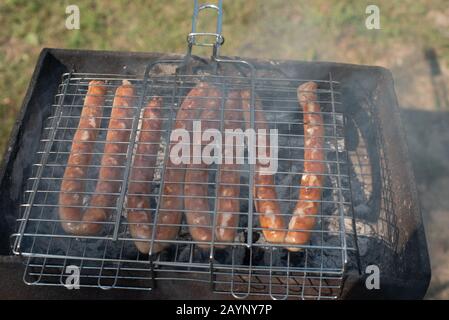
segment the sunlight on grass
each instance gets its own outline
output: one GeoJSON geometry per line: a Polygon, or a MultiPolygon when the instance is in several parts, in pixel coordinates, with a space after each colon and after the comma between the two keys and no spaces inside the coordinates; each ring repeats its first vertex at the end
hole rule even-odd
{"type": "MultiPolygon", "coordinates": [[[[399,5],[392,1],[375,1],[381,9],[382,31],[367,31],[364,25],[366,1],[350,0],[342,2],[321,0],[311,1],[279,0],[262,1],[248,0],[225,1],[224,8],[225,12],[223,30],[226,41],[221,53],[225,55],[237,55],[264,58],[310,60],[336,60],[355,63],[370,63],[383,54],[390,45],[399,41],[405,45],[432,46],[445,61],[449,61],[449,49],[448,40],[442,29],[432,23],[432,19],[426,17],[430,11],[446,10],[445,0],[431,1],[431,9],[428,1],[405,0],[399,5]]],[[[44,47],[79,48],[88,49],[138,51],[171,52],[184,53],[186,49],[185,37],[190,30],[192,2],[183,0],[149,1],[139,0],[130,2],[125,0],[111,1],[101,0],[93,1],[75,0],[81,11],[81,30],[70,31],[65,28],[65,7],[75,1],[53,1],[3,0],[0,4],[0,100],[0,150],[4,149],[40,50],[44,47]]],[[[211,16],[206,23],[208,27],[215,22],[211,16]]],[[[199,54],[210,54],[206,49],[199,54]]]]}

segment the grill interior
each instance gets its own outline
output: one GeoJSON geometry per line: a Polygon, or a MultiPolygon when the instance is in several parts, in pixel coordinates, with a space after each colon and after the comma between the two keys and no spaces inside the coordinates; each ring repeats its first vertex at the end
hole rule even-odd
{"type": "MultiPolygon", "coordinates": [[[[209,75],[201,72],[191,75],[155,73],[154,70],[175,70],[165,62],[158,62],[150,67],[146,77],[123,75],[72,73],[64,74],[52,107],[53,113],[46,119],[38,151],[39,161],[33,165],[33,174],[29,180],[22,207],[22,216],[15,243],[15,250],[27,258],[26,281],[31,284],[65,284],[67,266],[74,265],[80,267],[81,285],[105,288],[152,289],[156,282],[167,280],[191,280],[209,282],[215,292],[232,294],[238,297],[246,297],[251,294],[268,295],[274,298],[300,297],[305,298],[337,298],[347,258],[347,250],[354,250],[353,246],[348,245],[346,225],[352,221],[348,158],[345,146],[344,118],[338,81],[333,80],[330,72],[325,79],[293,79],[276,75],[270,76],[246,75],[239,71],[237,75],[209,75]],[[94,79],[106,81],[108,88],[101,128],[95,145],[86,183],[86,200],[94,193],[115,90],[126,78],[137,88],[135,110],[137,124],[141,108],[155,95],[163,98],[161,139],[154,181],[146,181],[153,186],[151,195],[151,213],[156,216],[161,196],[161,176],[165,169],[167,145],[177,110],[187,94],[200,79],[225,91],[250,88],[260,100],[270,128],[278,130],[278,169],[276,175],[276,187],[283,215],[288,220],[297,200],[304,160],[304,138],[302,114],[296,95],[297,87],[302,83],[312,80],[319,84],[318,97],[325,128],[325,183],[316,227],[312,232],[311,242],[303,247],[301,252],[291,253],[278,244],[267,243],[262,235],[250,192],[254,184],[249,177],[253,166],[246,161],[240,168],[240,209],[237,236],[232,243],[209,242],[209,249],[199,249],[189,234],[187,222],[183,219],[178,238],[170,241],[171,247],[160,254],[149,256],[140,254],[134,246],[125,215],[127,208],[126,201],[118,202],[111,220],[104,223],[103,233],[94,237],[79,237],[66,234],[62,229],[58,214],[58,193],[89,82],[94,79]],[[216,248],[224,244],[225,248],[216,248]]],[[[209,166],[208,198],[211,216],[216,216],[217,164],[209,166]]],[[[132,155],[121,169],[124,174],[132,165],[132,155]]],[[[121,179],[122,191],[126,194],[127,181],[121,179]]],[[[131,142],[127,155],[131,155],[136,151],[131,142]]],[[[221,117],[214,120],[222,123],[223,111],[221,117]]]]}

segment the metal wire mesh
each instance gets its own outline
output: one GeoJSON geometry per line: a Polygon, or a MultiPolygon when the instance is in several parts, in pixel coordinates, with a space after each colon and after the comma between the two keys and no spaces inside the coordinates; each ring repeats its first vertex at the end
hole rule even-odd
{"type": "MultiPolygon", "coordinates": [[[[330,73],[326,79],[293,79],[235,75],[231,76],[168,75],[147,73],[144,78],[127,75],[85,74],[70,73],[64,75],[54,102],[52,115],[47,119],[40,142],[38,156],[39,160],[35,165],[25,193],[18,231],[14,236],[14,252],[27,258],[24,280],[29,284],[42,285],[63,285],[68,276],[66,266],[77,266],[80,271],[80,285],[85,287],[118,288],[152,290],[156,282],[173,281],[199,281],[210,283],[214,292],[233,294],[235,297],[244,298],[250,295],[269,296],[276,299],[292,298],[333,299],[338,297],[345,270],[348,250],[355,250],[347,244],[348,231],[346,226],[352,217],[351,196],[345,142],[345,122],[338,82],[333,80],[330,73]],[[325,129],[324,144],[326,170],[320,208],[315,229],[311,230],[311,241],[298,252],[290,252],[281,245],[265,242],[253,204],[251,166],[245,162],[238,170],[240,177],[240,200],[239,220],[234,241],[227,243],[207,242],[207,249],[200,249],[189,233],[189,226],[183,218],[178,238],[164,241],[171,245],[159,254],[149,256],[139,253],[129,232],[130,223],[126,220],[127,205],[126,188],[131,179],[122,178],[118,201],[110,220],[103,223],[102,233],[95,236],[76,236],[67,234],[63,231],[58,213],[58,193],[90,80],[106,80],[108,90],[104,104],[104,112],[87,175],[84,208],[89,207],[88,200],[94,192],[115,91],[123,80],[129,80],[136,89],[132,135],[135,139],[129,143],[126,162],[121,168],[124,178],[129,170],[136,152],[135,141],[141,130],[139,126],[143,106],[154,96],[163,97],[161,137],[153,181],[144,181],[152,186],[152,192],[146,195],[152,200],[149,210],[154,216],[163,210],[159,205],[162,196],[163,174],[167,168],[168,143],[177,111],[188,93],[201,79],[227,92],[249,88],[260,101],[270,129],[278,129],[279,154],[275,185],[283,215],[288,219],[296,203],[304,164],[303,110],[299,107],[296,92],[299,85],[307,81],[315,81],[319,88],[317,92],[325,129]],[[120,193],[125,195],[121,202],[120,193]]],[[[210,165],[208,169],[208,200],[211,216],[218,214],[216,209],[219,165],[210,165]]],[[[222,125],[224,111],[216,121],[222,125]]],[[[159,240],[148,239],[152,246],[159,240]]],[[[150,225],[155,230],[155,218],[150,225]]],[[[221,98],[222,111],[225,98],[221,98]]]]}

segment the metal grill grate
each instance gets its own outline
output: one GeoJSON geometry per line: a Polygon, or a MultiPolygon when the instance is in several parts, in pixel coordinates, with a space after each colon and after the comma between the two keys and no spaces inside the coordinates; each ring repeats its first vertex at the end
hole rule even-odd
{"type": "MultiPolygon", "coordinates": [[[[54,111],[45,124],[38,153],[39,160],[34,166],[24,198],[18,232],[14,236],[14,252],[28,258],[24,278],[27,283],[38,285],[65,285],[67,266],[77,266],[80,271],[80,286],[151,290],[157,282],[186,280],[200,281],[210,283],[214,292],[229,293],[242,299],[250,295],[266,295],[278,299],[291,298],[332,299],[338,297],[347,262],[347,250],[355,250],[346,243],[352,216],[351,194],[344,134],[345,122],[339,91],[340,84],[329,73],[325,79],[291,79],[252,72],[250,77],[242,75],[185,75],[154,73],[153,65],[144,76],[70,73],[63,76],[53,107],[54,111]],[[153,96],[163,97],[161,139],[154,179],[146,182],[153,185],[150,210],[154,215],[158,214],[166,162],[169,137],[176,113],[182,101],[199,80],[215,85],[224,92],[246,88],[259,98],[270,128],[278,130],[279,154],[276,188],[283,213],[288,220],[296,202],[304,163],[304,139],[302,113],[296,95],[297,86],[307,81],[315,81],[319,88],[317,92],[325,129],[325,181],[317,223],[309,244],[302,246],[302,252],[289,252],[280,244],[267,243],[261,233],[257,212],[253,211],[252,179],[249,178],[254,168],[246,162],[240,168],[240,209],[237,236],[232,243],[224,243],[225,249],[219,249],[216,240],[208,243],[210,249],[199,249],[189,234],[187,222],[183,219],[178,237],[170,242],[171,246],[157,255],[141,255],[135,247],[125,215],[127,208],[126,195],[127,178],[135,152],[135,141],[139,134],[139,120],[142,108],[153,96]],[[94,80],[105,80],[108,88],[103,117],[86,182],[86,200],[94,192],[115,90],[126,78],[136,87],[133,124],[126,163],[122,168],[123,176],[114,215],[104,225],[103,231],[100,235],[83,237],[66,234],[62,229],[58,214],[58,194],[89,81],[94,80]]],[[[211,216],[216,214],[216,195],[219,165],[209,166],[208,198],[211,216]]],[[[216,120],[223,124],[223,111],[216,120]]],[[[148,239],[152,246],[156,240],[148,239]]],[[[225,103],[222,97],[221,109],[225,103]]]]}

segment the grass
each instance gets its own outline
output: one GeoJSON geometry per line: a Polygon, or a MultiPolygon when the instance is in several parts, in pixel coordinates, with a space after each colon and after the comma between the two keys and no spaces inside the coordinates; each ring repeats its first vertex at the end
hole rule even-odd
{"type": "MultiPolygon", "coordinates": [[[[328,60],[372,64],[398,46],[434,47],[444,62],[449,63],[449,45],[447,29],[435,22],[431,13],[448,12],[444,0],[435,0],[431,2],[424,0],[404,0],[399,3],[387,0],[375,0],[381,11],[381,30],[371,31],[365,28],[365,8],[371,1],[352,0],[342,1],[317,0],[313,1],[275,0],[225,0],[224,8],[225,12],[223,30],[226,41],[221,53],[225,55],[238,55],[265,58],[309,60],[328,60]]],[[[4,150],[38,55],[42,47],[53,47],[137,51],[176,52],[182,53],[186,51],[185,37],[190,29],[192,6],[191,1],[179,0],[151,1],[135,0],[131,2],[123,0],[108,1],[104,0],[91,1],[77,0],[81,15],[81,30],[72,31],[65,28],[65,8],[74,1],[16,0],[3,0],[0,4],[0,90],[0,151],[4,150]]],[[[214,18],[206,15],[202,21],[202,28],[213,28],[214,18]]],[[[203,50],[195,53],[209,54],[203,50]]]]}

